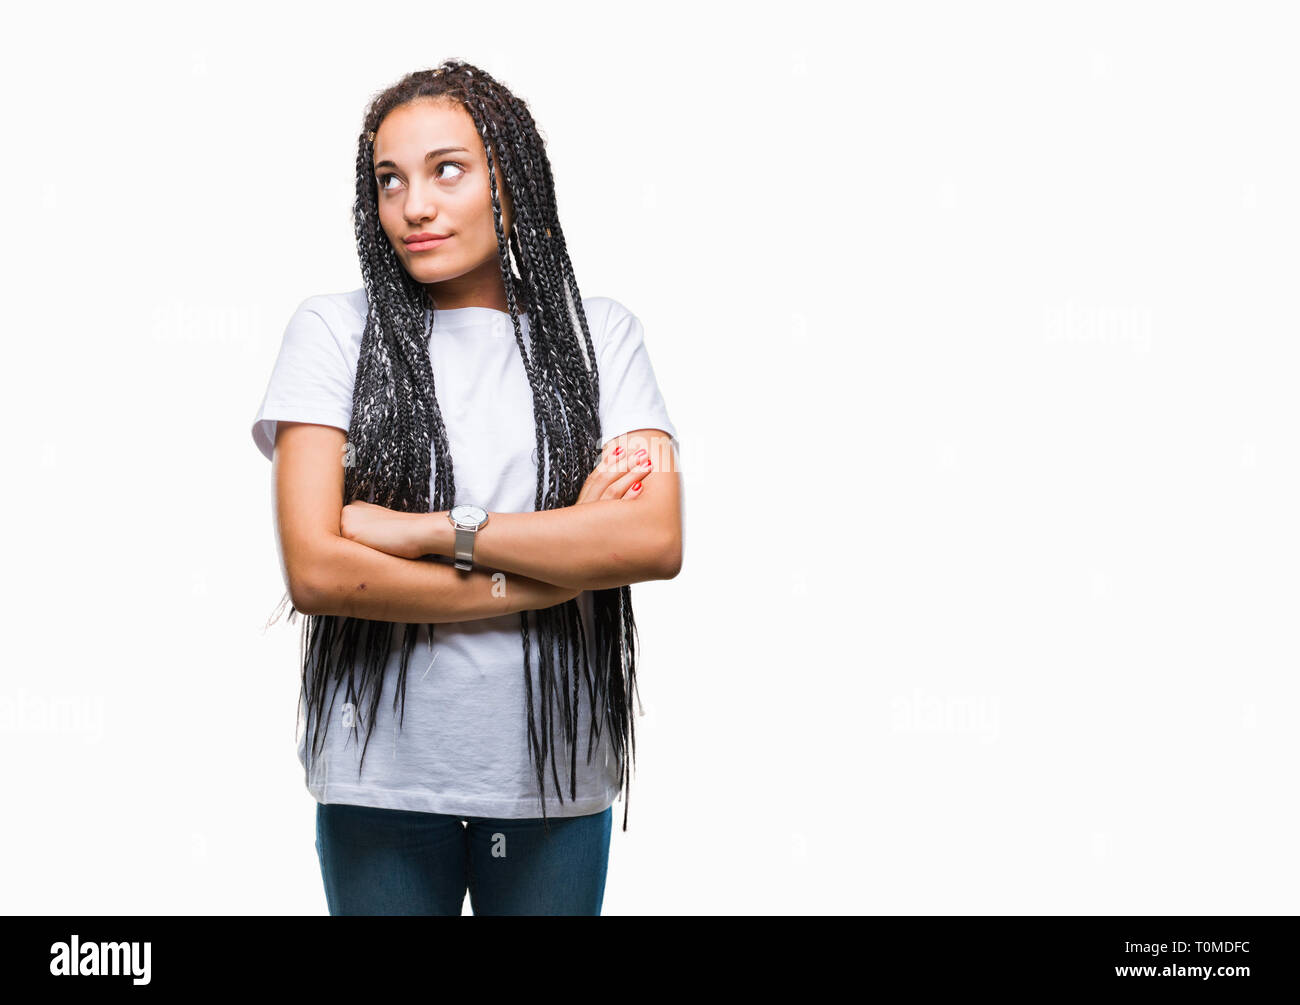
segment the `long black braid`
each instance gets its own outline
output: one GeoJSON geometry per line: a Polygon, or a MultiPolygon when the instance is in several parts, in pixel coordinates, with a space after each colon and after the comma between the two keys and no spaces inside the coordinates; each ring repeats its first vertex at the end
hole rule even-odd
{"type": "MultiPolygon", "coordinates": [[[[354,227],[368,307],[354,387],[343,501],[362,500],[405,512],[448,511],[456,502],[454,472],[429,353],[434,306],[425,289],[403,267],[380,224],[372,159],[374,134],[389,111],[410,101],[427,98],[455,99],[470,113],[484,144],[502,277],[517,344],[532,391],[538,464],[535,510],[573,506],[586,479],[601,457],[597,356],[557,212],[552,173],[542,139],[526,104],[480,68],[453,58],[434,69],[411,73],[373,99],[366,114],[357,150],[354,227]],[[511,232],[504,233],[495,152],[513,208],[511,232]],[[525,343],[519,318],[521,297],[529,317],[529,343],[525,343]],[[511,251],[521,274],[511,269],[511,251]]],[[[554,712],[558,701],[563,740],[569,752],[568,795],[576,800],[579,682],[576,671],[570,680],[570,654],[581,668],[591,710],[586,760],[606,727],[624,795],[624,831],[636,750],[632,710],[638,642],[629,586],[592,591],[595,652],[589,655],[578,600],[520,614],[530,753],[544,822],[547,818],[544,767],[549,752],[556,796],[565,801],[557,765],[554,712]],[[535,705],[532,675],[532,631],[538,635],[539,695],[535,705]]],[[[336,694],[342,683],[366,731],[362,765],[377,710],[394,628],[405,628],[393,712],[404,719],[406,674],[420,626],[329,615],[307,615],[302,630],[302,694],[306,696],[308,770],[323,741],[336,694]],[[369,708],[360,711],[369,690],[369,708]]]]}

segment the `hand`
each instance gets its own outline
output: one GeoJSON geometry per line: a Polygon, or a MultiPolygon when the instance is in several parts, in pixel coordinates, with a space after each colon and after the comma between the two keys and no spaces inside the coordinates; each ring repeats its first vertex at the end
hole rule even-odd
{"type": "Polygon", "coordinates": [[[642,447],[639,454],[614,440],[604,451],[601,461],[586,481],[574,505],[601,500],[634,499],[641,493],[642,481],[652,470],[648,455],[642,447]]]}
{"type": "Polygon", "coordinates": [[[403,512],[362,501],[355,501],[344,506],[341,512],[340,529],[341,536],[394,556],[415,559],[431,552],[428,521],[441,514],[403,512]]]}

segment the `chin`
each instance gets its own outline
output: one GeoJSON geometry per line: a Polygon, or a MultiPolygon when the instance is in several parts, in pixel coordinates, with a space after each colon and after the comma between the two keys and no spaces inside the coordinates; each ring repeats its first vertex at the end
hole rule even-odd
{"type": "Polygon", "coordinates": [[[445,267],[435,268],[423,263],[418,263],[406,266],[408,273],[418,282],[428,284],[439,282],[446,278],[449,270],[445,267]]]}

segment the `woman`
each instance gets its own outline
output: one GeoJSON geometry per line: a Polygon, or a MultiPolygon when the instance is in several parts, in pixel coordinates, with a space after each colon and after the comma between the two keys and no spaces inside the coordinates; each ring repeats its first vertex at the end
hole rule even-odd
{"type": "Polygon", "coordinates": [[[459,914],[468,889],[474,914],[600,914],[614,800],[623,790],[625,827],[634,751],[635,635],[629,584],[676,576],[682,556],[682,515],[674,436],[636,316],[612,298],[581,297],[559,222],[549,160],[527,105],[478,67],[453,59],[433,70],[410,74],[372,100],[359,140],[354,225],[364,287],[350,293],[308,297],[290,320],[253,432],[260,449],[273,460],[279,546],[293,612],[304,614],[299,756],[317,806],[317,847],[331,914],[459,914]]]}

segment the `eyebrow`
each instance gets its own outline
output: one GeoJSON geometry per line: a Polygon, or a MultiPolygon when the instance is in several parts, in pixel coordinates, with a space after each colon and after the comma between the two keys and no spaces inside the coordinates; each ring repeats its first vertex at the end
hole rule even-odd
{"type": "MultiPolygon", "coordinates": [[[[467,148],[459,147],[444,147],[430,151],[426,154],[424,159],[426,163],[430,160],[447,153],[458,152],[469,152],[467,148]]],[[[376,171],[384,167],[390,167],[396,169],[398,166],[392,160],[384,160],[376,163],[374,167],[376,171]]]]}

